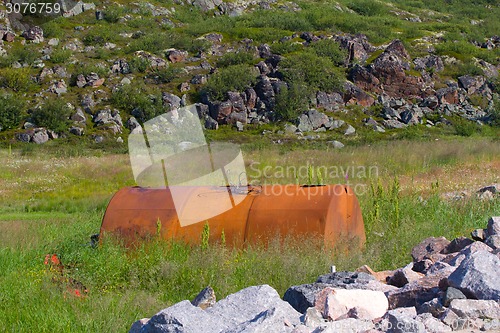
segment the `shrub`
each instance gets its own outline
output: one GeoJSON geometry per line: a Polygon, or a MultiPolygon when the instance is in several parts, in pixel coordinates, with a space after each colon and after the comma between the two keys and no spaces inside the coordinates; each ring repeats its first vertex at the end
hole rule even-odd
{"type": "Polygon", "coordinates": [[[296,119],[301,113],[307,109],[308,105],[308,100],[310,95],[310,91],[305,84],[291,84],[290,87],[286,86],[282,86],[280,90],[276,96],[276,101],[275,110],[279,118],[286,121],[291,121],[296,119]]]}
{"type": "Polygon", "coordinates": [[[25,102],[17,96],[10,94],[2,94],[0,97],[0,130],[12,129],[18,127],[20,123],[23,118],[23,114],[25,110],[25,102]]]}
{"type": "Polygon", "coordinates": [[[212,100],[222,100],[226,98],[226,93],[229,91],[241,91],[255,84],[257,75],[254,67],[246,65],[233,65],[225,68],[221,68],[218,72],[214,74],[209,78],[208,82],[203,91],[207,93],[212,100]]]}
{"type": "Polygon", "coordinates": [[[159,83],[168,83],[175,79],[182,71],[181,69],[169,66],[170,67],[162,68],[155,68],[152,70],[152,74],[159,83]]]}
{"type": "Polygon", "coordinates": [[[113,7],[110,7],[104,11],[104,20],[108,22],[109,23],[117,23],[121,17],[125,14],[125,10],[121,7],[115,6],[111,6],[113,7]]]}
{"type": "Polygon", "coordinates": [[[475,133],[480,131],[479,125],[472,121],[465,119],[461,118],[457,118],[452,122],[455,129],[455,133],[458,135],[468,137],[474,134],[475,133]]]}
{"type": "Polygon", "coordinates": [[[304,46],[301,43],[293,41],[287,41],[283,42],[274,43],[270,46],[272,53],[282,55],[286,54],[303,50],[304,46]]]}
{"type": "Polygon", "coordinates": [[[142,57],[133,57],[129,62],[130,70],[135,73],[140,72],[138,73],[143,73],[148,69],[150,65],[150,61],[142,57]]]}
{"type": "Polygon", "coordinates": [[[217,60],[217,66],[220,67],[226,67],[234,65],[247,64],[251,64],[254,58],[253,55],[247,52],[238,52],[236,53],[230,52],[225,54],[217,60]]]}
{"type": "Polygon", "coordinates": [[[71,50],[65,49],[57,49],[52,52],[50,56],[50,60],[55,64],[64,63],[70,58],[72,54],[71,50]]]}
{"type": "Polygon", "coordinates": [[[342,75],[336,67],[335,67],[330,59],[321,57],[312,52],[302,52],[291,55],[280,62],[280,70],[286,82],[290,84],[300,84],[304,83],[314,90],[320,90],[328,92],[341,90],[342,84],[342,75]]]}
{"type": "Polygon", "coordinates": [[[353,10],[357,13],[364,16],[379,16],[385,14],[387,11],[386,7],[382,4],[376,1],[368,0],[357,0],[347,5],[348,7],[353,10]]]}
{"type": "Polygon", "coordinates": [[[29,68],[4,68],[0,73],[1,83],[2,87],[11,89],[15,91],[27,91],[30,87],[32,83],[30,72],[29,68]]]}
{"type": "Polygon", "coordinates": [[[64,32],[59,23],[57,21],[59,20],[55,19],[57,20],[52,20],[43,24],[42,27],[44,33],[44,37],[47,38],[61,38],[64,36],[64,32]]]}
{"type": "Polygon", "coordinates": [[[479,67],[475,64],[470,62],[466,62],[466,63],[460,65],[458,69],[458,74],[457,76],[469,75],[476,76],[480,75],[484,75],[484,71],[479,67]]]}
{"type": "Polygon", "coordinates": [[[18,62],[22,64],[32,65],[39,55],[39,52],[34,44],[22,45],[15,44],[8,53],[7,57],[0,57],[0,63],[2,67],[6,67],[11,66],[14,62],[18,62]]]}
{"type": "Polygon", "coordinates": [[[142,86],[125,85],[113,93],[111,99],[112,104],[119,109],[132,113],[141,121],[144,122],[157,116],[165,112],[166,111],[162,104],[161,96],[157,94],[151,94],[142,86]]]}
{"type": "Polygon", "coordinates": [[[88,46],[102,46],[106,43],[111,41],[113,37],[109,29],[106,29],[106,28],[102,26],[94,28],[99,31],[92,31],[87,34],[83,39],[84,44],[88,46]]]}
{"type": "Polygon", "coordinates": [[[341,49],[339,44],[335,41],[330,39],[323,39],[311,44],[312,49],[315,51],[318,56],[325,57],[329,58],[335,65],[340,65],[344,64],[346,57],[346,52],[341,49]]]}
{"type": "Polygon", "coordinates": [[[40,107],[34,110],[31,115],[31,121],[38,126],[45,127],[59,133],[65,131],[70,124],[69,117],[71,113],[71,110],[63,100],[59,99],[49,99],[40,107]]]}

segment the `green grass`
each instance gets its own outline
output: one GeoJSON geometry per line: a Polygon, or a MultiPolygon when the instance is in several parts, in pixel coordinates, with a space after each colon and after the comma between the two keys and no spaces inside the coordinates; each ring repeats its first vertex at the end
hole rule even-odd
{"type": "MultiPolygon", "coordinates": [[[[268,167],[311,165],[314,172],[322,166],[347,168],[352,165],[377,168],[377,172],[365,176],[350,172],[349,184],[357,189],[367,234],[367,245],[361,250],[346,250],[352,244],[346,239],[335,249],[326,248],[314,239],[286,239],[281,243],[273,240],[266,248],[255,246],[236,250],[214,238],[200,246],[188,246],[182,243],[152,240],[132,249],[124,249],[118,240],[108,236],[99,247],[89,246],[91,234],[98,233],[106,204],[113,193],[121,187],[134,184],[126,155],[100,154],[90,151],[78,156],[53,152],[42,146],[28,152],[0,150],[0,185],[3,197],[0,219],[0,313],[4,330],[24,332],[126,331],[135,320],[152,315],[162,308],[184,299],[191,299],[205,286],[212,285],[219,299],[250,285],[270,284],[282,295],[290,285],[312,282],[333,264],[340,270],[352,270],[366,263],[376,270],[393,269],[409,263],[411,248],[424,238],[431,236],[455,237],[468,234],[472,229],[484,227],[488,217],[500,212],[500,201],[482,201],[472,198],[461,202],[442,199],[442,193],[464,189],[476,189],[481,186],[497,182],[500,166],[498,141],[486,138],[466,137],[451,140],[425,141],[389,141],[348,146],[342,150],[333,151],[321,146],[276,146],[243,144],[249,177],[262,183],[288,183],[296,181],[295,177],[285,178],[271,172],[269,177],[258,177],[259,170],[268,167]],[[56,253],[65,266],[62,274],[44,265],[45,255],[56,253]],[[74,297],[69,279],[76,279],[89,290],[85,297],[74,297]]],[[[321,177],[325,183],[345,183],[344,173],[335,174],[323,172],[321,177]]],[[[298,182],[307,183],[310,172],[305,172],[298,182]]]]}

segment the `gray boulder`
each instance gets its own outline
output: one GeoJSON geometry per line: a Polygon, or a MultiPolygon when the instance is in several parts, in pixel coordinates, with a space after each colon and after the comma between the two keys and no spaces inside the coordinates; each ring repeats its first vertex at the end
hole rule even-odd
{"type": "MultiPolygon", "coordinates": [[[[205,311],[211,315],[211,316],[220,319],[229,327],[238,327],[240,324],[254,320],[262,319],[263,313],[274,308],[274,313],[269,312],[264,316],[269,316],[274,317],[273,321],[280,317],[282,327],[287,322],[292,325],[299,325],[301,314],[294,309],[290,304],[282,300],[276,290],[267,285],[249,287],[230,295],[216,303],[205,311]]],[[[205,332],[213,332],[210,330],[205,330],[205,332]]]]}
{"type": "Polygon", "coordinates": [[[450,304],[449,308],[461,318],[471,318],[494,319],[500,319],[500,305],[496,301],[492,300],[483,300],[461,299],[454,299],[450,304]]]}
{"type": "Polygon", "coordinates": [[[309,132],[313,130],[314,129],[312,124],[311,121],[307,115],[308,114],[302,114],[298,119],[298,123],[297,127],[300,132],[309,132]]]}
{"type": "Polygon", "coordinates": [[[386,332],[397,333],[406,333],[404,332],[413,333],[425,333],[427,332],[423,323],[415,319],[416,315],[416,312],[414,312],[414,308],[403,308],[387,311],[386,317],[390,323],[389,328],[386,332]]]}
{"type": "Polygon", "coordinates": [[[429,313],[422,313],[424,314],[419,314],[416,318],[416,320],[423,323],[427,333],[433,333],[450,332],[452,331],[451,327],[450,327],[446,325],[429,313]]]}
{"type": "Polygon", "coordinates": [[[287,289],[284,295],[283,299],[287,302],[296,310],[301,313],[305,313],[308,308],[315,305],[316,294],[330,285],[323,283],[314,283],[312,284],[305,284],[301,285],[293,286],[287,289]]]}
{"type": "Polygon", "coordinates": [[[195,298],[192,302],[193,305],[205,309],[214,305],[216,301],[216,296],[214,290],[209,286],[205,288],[204,288],[195,298]]]}
{"type": "Polygon", "coordinates": [[[485,244],[496,250],[496,249],[500,249],[500,234],[490,235],[485,241],[485,244]]]}
{"type": "Polygon", "coordinates": [[[146,324],[141,327],[140,332],[145,333],[179,333],[183,332],[188,333],[221,332],[226,330],[230,327],[220,318],[215,317],[198,307],[192,305],[190,301],[185,300],[161,311],[152,317],[146,324]]]}
{"type": "Polygon", "coordinates": [[[449,285],[461,290],[465,295],[471,298],[489,300],[496,300],[500,299],[500,280],[498,274],[500,271],[500,258],[489,252],[481,250],[471,253],[463,260],[459,266],[448,278],[449,285]]]}
{"type": "Polygon", "coordinates": [[[347,129],[345,130],[344,135],[348,136],[350,135],[354,135],[356,132],[355,128],[351,125],[348,125],[347,129]]]}
{"type": "Polygon", "coordinates": [[[32,137],[32,141],[37,144],[42,144],[48,141],[49,139],[49,137],[46,129],[44,128],[38,128],[40,129],[36,129],[32,137]]]}

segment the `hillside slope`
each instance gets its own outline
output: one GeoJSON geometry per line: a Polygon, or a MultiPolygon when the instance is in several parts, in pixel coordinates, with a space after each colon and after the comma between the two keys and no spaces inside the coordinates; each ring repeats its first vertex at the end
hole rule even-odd
{"type": "Polygon", "coordinates": [[[2,9],[0,76],[2,91],[0,101],[0,137],[5,143],[18,141],[44,143],[51,139],[79,137],[93,143],[124,141],[131,130],[140,131],[140,124],[173,108],[196,103],[196,109],[207,129],[216,129],[221,125],[231,125],[241,131],[261,128],[262,124],[279,122],[292,124],[273,126],[272,130],[293,136],[316,131],[315,138],[328,140],[367,135],[376,139],[394,136],[411,126],[428,131],[468,135],[478,132],[497,136],[500,114],[498,105],[500,53],[500,7],[496,1],[411,1],[407,0],[385,1],[354,0],[330,1],[265,1],[177,0],[173,1],[80,3],[63,6],[65,15],[55,17],[7,14],[8,6],[2,9]]]}

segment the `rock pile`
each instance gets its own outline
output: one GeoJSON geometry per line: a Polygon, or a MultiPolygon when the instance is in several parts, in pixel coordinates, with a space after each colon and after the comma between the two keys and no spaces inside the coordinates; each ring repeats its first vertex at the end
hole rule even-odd
{"type": "Polygon", "coordinates": [[[486,229],[480,229],[481,239],[476,241],[479,231],[473,232],[473,239],[462,237],[450,241],[442,237],[425,239],[412,250],[413,261],[405,267],[393,271],[375,272],[365,265],[354,272],[335,272],[321,276],[313,283],[289,287],[282,300],[274,289],[267,285],[248,287],[217,302],[212,288],[205,288],[193,302],[183,301],[161,311],[149,319],[141,319],[132,325],[130,332],[284,332],[297,333],[344,332],[447,332],[465,330],[471,332],[500,330],[500,217],[491,217],[486,229]]]}

